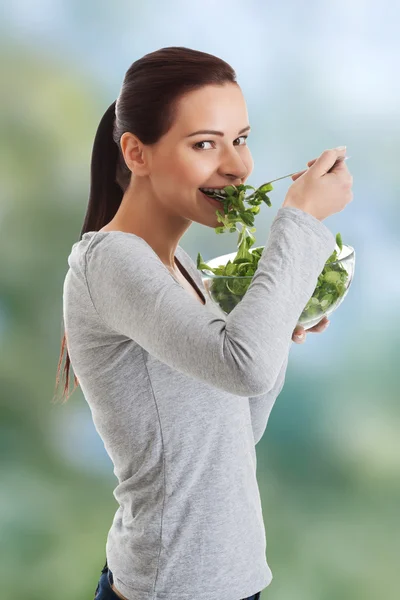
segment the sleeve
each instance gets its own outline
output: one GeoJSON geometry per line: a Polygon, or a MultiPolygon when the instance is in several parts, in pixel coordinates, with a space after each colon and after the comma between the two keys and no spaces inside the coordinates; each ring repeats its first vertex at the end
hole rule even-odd
{"type": "Polygon", "coordinates": [[[255,445],[260,441],[266,429],[269,417],[276,400],[283,388],[288,364],[289,352],[288,352],[281,367],[276,381],[271,390],[261,395],[253,397],[249,397],[249,404],[251,417],[251,421],[253,432],[255,445]]]}
{"type": "Polygon", "coordinates": [[[325,225],[311,215],[293,207],[284,207],[279,209],[271,227],[270,234],[252,281],[243,298],[224,319],[209,311],[177,282],[150,246],[141,237],[114,232],[110,235],[96,236],[86,250],[85,274],[87,287],[95,309],[103,323],[114,331],[135,341],[148,353],[182,373],[230,393],[246,397],[264,394],[272,390],[283,362],[292,333],[305,306],[312,295],[325,262],[335,248],[335,237],[325,225]]]}

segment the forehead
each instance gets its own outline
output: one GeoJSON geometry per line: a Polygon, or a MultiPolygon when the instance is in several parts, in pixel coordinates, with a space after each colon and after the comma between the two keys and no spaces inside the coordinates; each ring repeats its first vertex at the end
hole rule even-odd
{"type": "Polygon", "coordinates": [[[247,124],[248,118],[246,104],[241,89],[237,84],[228,83],[223,85],[208,85],[196,90],[189,92],[179,99],[177,103],[177,107],[176,118],[172,129],[177,133],[188,134],[197,129],[236,129],[247,124]]]}

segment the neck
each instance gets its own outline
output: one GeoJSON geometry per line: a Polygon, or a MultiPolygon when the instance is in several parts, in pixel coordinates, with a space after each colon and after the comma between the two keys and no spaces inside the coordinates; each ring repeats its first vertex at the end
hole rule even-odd
{"type": "Polygon", "coordinates": [[[179,273],[174,260],[177,247],[181,238],[192,222],[178,214],[173,212],[169,206],[155,195],[147,178],[137,178],[132,176],[131,183],[124,194],[121,204],[116,214],[107,227],[134,234],[144,239],[152,248],[164,264],[175,273],[179,273]]]}

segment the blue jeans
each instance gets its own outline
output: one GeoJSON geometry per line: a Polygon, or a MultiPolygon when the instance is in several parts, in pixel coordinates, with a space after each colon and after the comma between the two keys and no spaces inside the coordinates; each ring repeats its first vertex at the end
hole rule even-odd
{"type": "MultiPolygon", "coordinates": [[[[104,567],[103,567],[96,591],[94,600],[120,600],[120,597],[115,593],[111,587],[113,583],[113,576],[111,570],[107,567],[107,560],[104,567]]],[[[260,596],[261,592],[257,592],[257,593],[251,596],[242,600],[260,600],[260,596]]]]}

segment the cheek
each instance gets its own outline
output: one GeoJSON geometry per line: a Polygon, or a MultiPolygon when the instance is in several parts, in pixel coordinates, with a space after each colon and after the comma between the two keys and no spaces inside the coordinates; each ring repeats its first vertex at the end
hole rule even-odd
{"type": "Polygon", "coordinates": [[[180,162],[175,165],[175,169],[178,174],[179,179],[184,179],[186,185],[197,187],[202,183],[208,180],[215,167],[208,161],[198,154],[193,149],[189,149],[185,155],[181,157],[180,162]]]}

